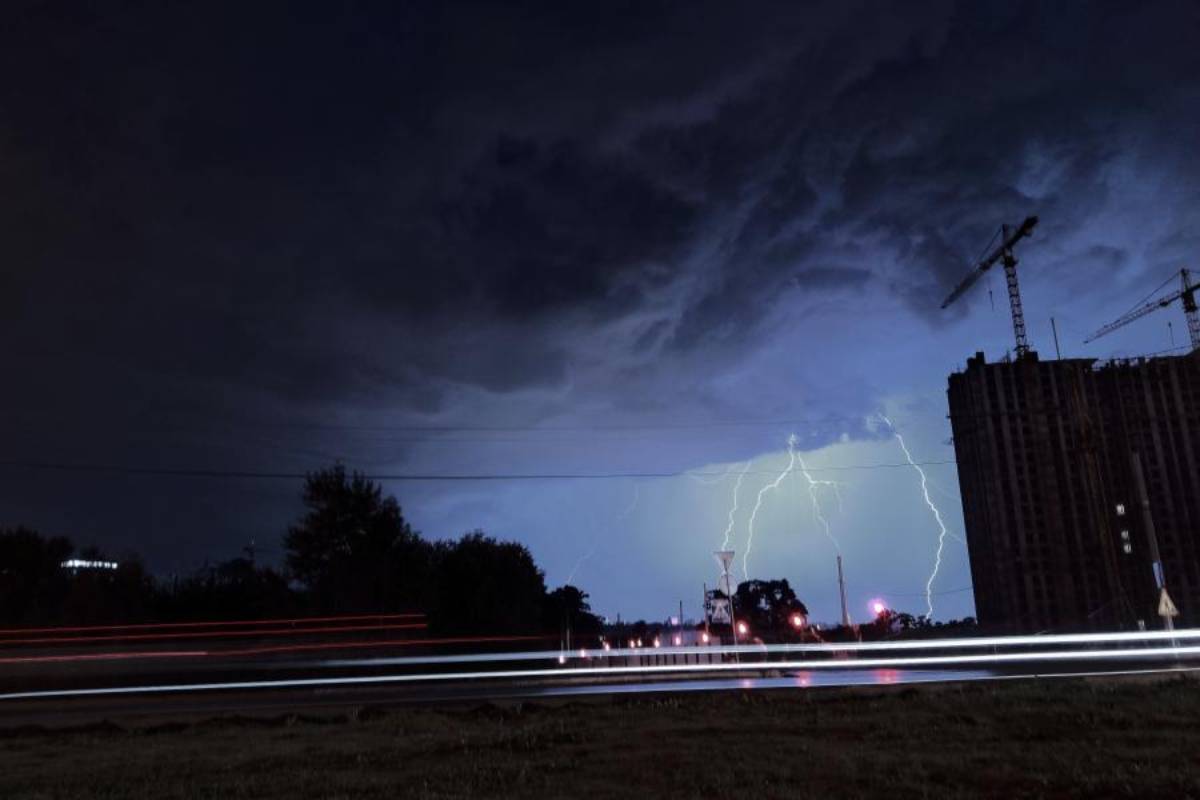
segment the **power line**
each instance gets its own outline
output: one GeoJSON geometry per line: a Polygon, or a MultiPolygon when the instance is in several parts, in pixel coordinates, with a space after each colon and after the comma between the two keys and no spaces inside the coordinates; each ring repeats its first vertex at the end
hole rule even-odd
{"type": "Polygon", "coordinates": [[[566,432],[581,433],[615,431],[700,430],[716,428],[763,427],[810,427],[863,422],[865,415],[830,415],[825,417],[777,419],[723,419],[692,423],[612,424],[549,425],[541,424],[514,425],[424,424],[400,425],[342,425],[326,423],[278,422],[248,423],[220,423],[190,427],[171,423],[143,424],[140,429],[147,432],[201,433],[216,430],[290,430],[339,433],[397,433],[420,434],[475,433],[525,433],[566,432]]]}
{"type": "MultiPolygon", "coordinates": [[[[926,597],[926,592],[881,592],[882,597],[926,597]]],[[[973,590],[973,586],[968,586],[955,589],[939,591],[930,593],[933,596],[940,596],[960,593],[973,590]]]]}
{"type": "MultiPolygon", "coordinates": [[[[2,460],[0,468],[70,472],[86,472],[141,476],[192,478],[267,480],[305,480],[310,473],[189,468],[141,467],[111,464],[50,462],[2,460]]],[[[676,471],[611,472],[603,473],[461,473],[443,474],[421,473],[397,473],[363,474],[369,480],[427,482],[558,480],[660,479],[693,476],[720,476],[726,474],[718,471],[699,472],[692,470],[676,471]]],[[[855,471],[912,467],[908,462],[811,467],[809,472],[855,471]]],[[[922,466],[948,465],[956,463],[953,459],[919,462],[922,466]]],[[[757,470],[748,474],[775,475],[776,471],[757,470]]]]}

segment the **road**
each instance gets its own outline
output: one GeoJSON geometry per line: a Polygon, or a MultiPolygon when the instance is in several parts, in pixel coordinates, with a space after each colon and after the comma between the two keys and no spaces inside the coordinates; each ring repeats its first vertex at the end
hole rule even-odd
{"type": "Polygon", "coordinates": [[[281,625],[270,621],[185,630],[162,625],[149,630],[0,632],[0,727],[83,724],[98,721],[228,714],[321,713],[366,706],[467,703],[532,699],[551,701],[601,695],[686,691],[805,690],[835,687],[1185,672],[1200,670],[1200,631],[951,639],[844,644],[764,645],[556,650],[534,637],[431,638],[412,620],[338,618],[281,625]]]}

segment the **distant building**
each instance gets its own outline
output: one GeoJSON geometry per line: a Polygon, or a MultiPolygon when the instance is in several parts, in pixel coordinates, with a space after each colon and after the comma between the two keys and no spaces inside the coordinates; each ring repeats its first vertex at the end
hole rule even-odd
{"type": "Polygon", "coordinates": [[[119,567],[119,563],[114,561],[83,559],[69,559],[61,562],[60,567],[75,574],[81,571],[116,571],[119,567]]]}
{"type": "Polygon", "coordinates": [[[1025,359],[988,364],[979,352],[962,371],[949,376],[948,396],[979,624],[1014,631],[1156,628],[1162,624],[1150,542],[1134,471],[1134,457],[1140,462],[1167,587],[1180,612],[1179,625],[1200,625],[1200,354],[1100,363],[1090,359],[1039,361],[1035,352],[1025,359]]]}

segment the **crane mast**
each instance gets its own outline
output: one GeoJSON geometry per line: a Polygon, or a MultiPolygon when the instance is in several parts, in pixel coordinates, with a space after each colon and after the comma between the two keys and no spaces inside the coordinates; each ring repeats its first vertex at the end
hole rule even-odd
{"type": "Polygon", "coordinates": [[[1200,311],[1197,304],[1196,294],[1200,289],[1200,285],[1192,283],[1190,270],[1180,269],[1181,289],[1161,298],[1152,300],[1130,311],[1099,329],[1084,341],[1089,343],[1118,329],[1152,312],[1170,305],[1177,300],[1181,301],[1187,323],[1192,352],[1200,349],[1200,311]]]}
{"type": "Polygon", "coordinates": [[[995,249],[980,261],[954,289],[941,306],[944,309],[961,296],[989,269],[998,261],[1004,265],[1016,346],[1016,355],[1019,360],[1025,358],[1029,352],[1026,329],[1016,269],[1018,261],[1013,253],[1013,247],[1023,238],[1030,235],[1038,220],[1037,216],[1030,216],[1019,226],[1003,225],[1001,229],[1001,242],[995,249]]]}
{"type": "Polygon", "coordinates": [[[1198,309],[1195,294],[1198,287],[1190,282],[1190,272],[1186,269],[1181,269],[1181,282],[1183,287],[1180,294],[1189,332],[1191,347],[1193,351],[1200,350],[1200,313],[1198,309]]]}

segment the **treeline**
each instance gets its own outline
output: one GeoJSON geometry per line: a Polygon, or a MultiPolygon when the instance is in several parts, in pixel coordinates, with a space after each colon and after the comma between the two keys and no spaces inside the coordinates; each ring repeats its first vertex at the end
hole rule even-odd
{"type": "Polygon", "coordinates": [[[26,528],[0,530],[0,622],[6,625],[72,625],[260,618],[328,614],[418,612],[426,614],[430,631],[437,634],[495,633],[512,634],[558,633],[569,627],[574,635],[596,635],[602,630],[600,620],[590,613],[586,593],[570,585],[548,591],[543,573],[524,544],[496,540],[477,530],[454,541],[431,542],[412,529],[394,498],[384,495],[379,485],[338,465],[309,475],[302,491],[304,514],[284,535],[285,563],[281,570],[246,558],[235,558],[186,576],[154,577],[136,556],[124,556],[116,569],[63,568],[68,559],[103,560],[104,555],[95,549],[78,551],[67,538],[43,536],[26,528]]]}

